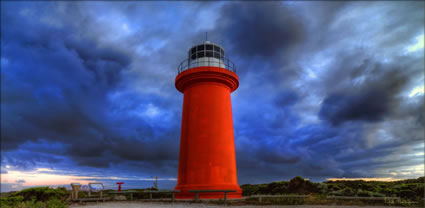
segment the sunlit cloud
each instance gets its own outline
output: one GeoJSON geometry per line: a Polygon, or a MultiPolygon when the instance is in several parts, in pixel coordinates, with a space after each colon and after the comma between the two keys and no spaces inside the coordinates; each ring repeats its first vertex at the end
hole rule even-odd
{"type": "Polygon", "coordinates": [[[416,43],[413,44],[408,46],[407,49],[408,52],[412,52],[417,51],[424,48],[424,34],[422,34],[415,38],[416,39],[416,43]]]}
{"type": "Polygon", "coordinates": [[[27,186],[54,186],[66,184],[70,184],[71,182],[78,183],[86,183],[91,180],[92,180],[94,183],[95,179],[91,177],[87,177],[68,175],[57,174],[54,170],[46,168],[38,168],[38,169],[31,171],[8,170],[7,174],[1,174],[1,183],[14,183],[17,181],[21,181],[20,185],[27,186]]]}
{"type": "Polygon", "coordinates": [[[157,180],[162,181],[176,181],[176,178],[159,178],[157,179],[153,178],[127,177],[123,177],[107,176],[103,177],[95,176],[97,177],[71,175],[51,169],[47,168],[38,168],[35,170],[31,171],[9,170],[5,173],[1,173],[1,183],[5,183],[28,187],[37,186],[54,186],[67,185],[73,183],[87,184],[91,182],[96,182],[108,180],[119,181],[127,180],[138,181],[153,181],[157,180]]]}
{"type": "Polygon", "coordinates": [[[151,103],[149,103],[145,112],[144,111],[144,115],[148,116],[149,117],[153,117],[157,116],[160,112],[159,108],[158,108],[151,103]]]}
{"type": "Polygon", "coordinates": [[[424,93],[424,85],[420,86],[418,86],[413,89],[410,91],[408,96],[411,97],[417,96],[419,95],[423,95],[424,93]]]}

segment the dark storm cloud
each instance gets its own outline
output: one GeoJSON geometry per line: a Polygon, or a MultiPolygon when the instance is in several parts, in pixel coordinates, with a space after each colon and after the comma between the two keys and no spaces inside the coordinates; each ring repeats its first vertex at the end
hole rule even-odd
{"type": "MultiPolygon", "coordinates": [[[[347,66],[347,62],[341,60],[340,65],[333,67],[344,69],[344,73],[338,73],[334,76],[329,77],[329,83],[336,85],[340,84],[340,88],[333,89],[324,100],[319,114],[322,119],[325,119],[336,125],[346,121],[352,121],[357,120],[375,122],[383,120],[385,116],[389,115],[393,109],[397,109],[401,101],[398,97],[402,90],[404,90],[411,76],[420,76],[422,69],[409,63],[413,60],[403,57],[397,57],[395,63],[384,64],[369,58],[356,66],[347,66]],[[349,80],[349,82],[343,82],[337,80],[349,80]]],[[[355,58],[350,56],[344,58],[349,59],[355,58]]]]}
{"type": "MultiPolygon", "coordinates": [[[[2,51],[9,63],[2,71],[2,151],[10,152],[3,157],[4,161],[16,167],[26,169],[33,167],[38,163],[59,163],[63,161],[55,156],[65,154],[77,165],[103,168],[122,161],[141,160],[152,162],[159,160],[177,160],[177,154],[174,150],[178,143],[178,134],[175,130],[158,133],[154,130],[156,121],[150,123],[133,115],[129,115],[129,111],[140,105],[146,104],[151,102],[162,107],[168,102],[147,94],[143,99],[137,99],[139,95],[123,96],[113,103],[109,98],[111,90],[116,90],[121,79],[123,71],[127,70],[132,61],[129,53],[123,49],[102,44],[97,39],[87,38],[88,32],[76,27],[54,27],[35,21],[28,21],[29,16],[15,14],[21,8],[14,4],[8,4],[2,12],[3,29],[3,40],[2,51]],[[59,151],[51,152],[52,142],[60,143],[59,151]],[[12,152],[18,148],[30,150],[17,155],[12,152]],[[46,140],[49,144],[46,152],[41,151],[46,140]],[[32,33],[25,32],[29,28],[34,28],[32,33]],[[130,109],[121,109],[125,105],[129,105],[130,109]],[[160,145],[154,147],[153,143],[160,145]],[[45,154],[50,151],[51,155],[45,154]]],[[[87,20],[72,12],[68,17],[75,15],[70,24],[78,23],[85,24],[87,20]]],[[[55,8],[55,4],[46,4],[55,8]]],[[[177,124],[167,122],[171,126],[177,124]]],[[[38,17],[44,14],[34,14],[38,17]]]]}
{"type": "Polygon", "coordinates": [[[298,43],[302,42],[305,38],[305,26],[303,22],[296,17],[298,16],[287,7],[283,6],[281,2],[276,2],[256,3],[252,2],[243,4],[226,4],[221,12],[222,18],[218,21],[223,30],[219,32],[226,34],[223,38],[228,45],[231,46],[233,51],[237,51],[239,55],[246,56],[275,56],[280,54],[284,50],[288,50],[298,43]]]}
{"type": "MultiPolygon", "coordinates": [[[[348,157],[356,155],[369,155],[364,157],[353,157],[353,161],[362,160],[370,160],[395,154],[400,147],[409,147],[415,143],[400,144],[392,141],[386,149],[380,145],[373,147],[374,139],[368,135],[380,128],[370,128],[366,125],[390,122],[393,119],[407,119],[412,116],[421,121],[422,113],[413,112],[416,108],[423,110],[423,103],[415,104],[410,112],[396,113],[407,106],[406,101],[399,97],[413,85],[411,77],[423,77],[423,58],[396,55],[392,54],[393,60],[385,63],[367,49],[352,47],[353,43],[346,39],[356,32],[371,35],[372,31],[356,31],[350,27],[356,25],[366,25],[367,21],[350,22],[346,19],[343,25],[335,27],[345,12],[353,12],[355,18],[360,17],[365,18],[358,11],[360,4],[335,2],[321,3],[312,3],[307,6],[274,3],[230,4],[224,6],[220,18],[218,29],[230,47],[232,53],[244,58],[235,57],[239,64],[239,73],[241,85],[237,92],[235,108],[244,111],[236,114],[235,122],[238,160],[239,174],[244,179],[256,180],[254,175],[267,175],[272,178],[285,178],[298,174],[307,174],[310,178],[337,177],[373,177],[371,171],[361,172],[356,165],[351,166],[336,154],[348,157]],[[310,94],[323,95],[321,105],[309,104],[311,108],[318,108],[318,117],[333,124],[306,125],[299,129],[300,117],[292,113],[304,98],[304,89],[310,94]],[[335,58],[334,62],[324,70],[326,74],[317,82],[312,80],[313,85],[301,82],[305,79],[305,69],[302,62],[318,54],[323,54],[324,58],[335,58]],[[254,107],[237,106],[241,96],[254,107]],[[272,166],[276,162],[281,164],[280,168],[272,166]],[[340,43],[346,49],[338,48],[340,43]],[[307,12],[300,16],[300,11],[307,12]],[[251,155],[258,156],[247,159],[251,155]],[[266,174],[262,169],[268,169],[266,174]],[[254,169],[253,164],[259,165],[254,169]]],[[[380,44],[391,39],[394,43],[389,46],[382,44],[382,48],[388,47],[394,53],[392,46],[397,44],[399,52],[402,44],[408,44],[405,40],[415,34],[423,28],[422,2],[417,5],[395,4],[387,6],[371,3],[375,7],[368,12],[383,10],[382,14],[396,13],[400,15],[382,22],[375,34],[384,33],[395,22],[409,22],[409,25],[380,38],[376,36],[376,43],[380,44]]],[[[416,124],[401,127],[391,123],[397,129],[413,128],[415,133],[405,134],[404,139],[424,138],[415,134],[423,128],[416,124]]],[[[394,165],[399,163],[389,161],[388,166],[394,165]]],[[[373,164],[383,163],[378,161],[373,164]]]]}
{"type": "Polygon", "coordinates": [[[387,106],[388,98],[384,95],[385,93],[381,91],[370,91],[352,95],[346,95],[346,93],[336,94],[330,96],[325,99],[320,112],[320,116],[330,121],[334,124],[338,124],[344,121],[356,120],[373,121],[378,121],[382,120],[384,115],[389,111],[389,107],[387,106]]]}
{"type": "Polygon", "coordinates": [[[94,73],[96,82],[105,82],[106,85],[111,85],[119,81],[119,77],[120,71],[124,69],[129,65],[130,61],[130,56],[123,51],[120,51],[116,49],[107,48],[103,48],[95,45],[95,43],[89,41],[69,39],[71,40],[65,40],[64,46],[67,50],[75,52],[80,59],[83,63],[86,68],[94,73]]]}

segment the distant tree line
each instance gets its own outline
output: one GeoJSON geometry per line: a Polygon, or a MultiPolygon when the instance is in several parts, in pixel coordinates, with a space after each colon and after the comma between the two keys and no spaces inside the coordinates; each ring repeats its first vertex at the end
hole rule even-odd
{"type": "Polygon", "coordinates": [[[424,198],[424,177],[420,177],[416,179],[410,179],[390,182],[357,180],[351,181],[346,180],[344,181],[329,181],[316,183],[306,180],[299,176],[298,176],[288,181],[273,182],[268,184],[245,184],[241,186],[244,196],[257,195],[275,195],[282,194],[287,195],[291,194],[304,195],[308,195],[341,196],[372,197],[398,197],[414,201],[418,201],[424,198]]]}

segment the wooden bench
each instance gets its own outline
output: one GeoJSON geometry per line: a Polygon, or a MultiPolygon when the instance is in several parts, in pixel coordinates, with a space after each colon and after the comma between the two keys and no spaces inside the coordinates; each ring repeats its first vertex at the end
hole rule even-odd
{"type": "Polygon", "coordinates": [[[308,195],[253,195],[249,197],[254,198],[258,198],[260,203],[262,202],[262,198],[301,198],[303,199],[308,197],[308,195]]]}
{"type": "Polygon", "coordinates": [[[111,194],[114,195],[112,196],[121,194],[126,195],[130,195],[130,200],[133,200],[133,194],[136,193],[137,193],[137,191],[125,190],[119,192],[117,191],[108,192],[108,194],[111,194]]]}
{"type": "Polygon", "coordinates": [[[175,193],[180,193],[180,190],[144,190],[143,193],[149,193],[149,199],[152,200],[153,200],[153,196],[152,198],[153,193],[171,193],[172,195],[172,202],[175,202],[175,193]]]}
{"type": "Polygon", "coordinates": [[[230,192],[236,192],[236,190],[188,190],[188,192],[195,193],[195,201],[199,201],[199,193],[211,193],[220,192],[224,192],[224,205],[227,205],[227,193],[230,192]]]}

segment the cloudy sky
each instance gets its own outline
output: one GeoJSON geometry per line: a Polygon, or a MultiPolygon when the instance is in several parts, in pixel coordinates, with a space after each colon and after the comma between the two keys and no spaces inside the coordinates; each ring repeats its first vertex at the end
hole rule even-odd
{"type": "Polygon", "coordinates": [[[173,87],[178,64],[185,59],[189,48],[204,41],[206,31],[210,41],[222,45],[226,51],[226,56],[236,64],[240,81],[239,89],[232,94],[232,103],[239,184],[268,182],[289,179],[298,175],[314,181],[321,181],[331,178],[380,178],[391,179],[414,178],[424,175],[424,2],[245,2],[119,2],[82,1],[74,2],[1,2],[1,181],[2,191],[14,190],[29,186],[68,184],[72,182],[102,181],[113,187],[116,181],[126,181],[127,187],[150,187],[152,176],[160,176],[160,188],[173,188],[177,174],[181,114],[183,95],[173,87]]]}

